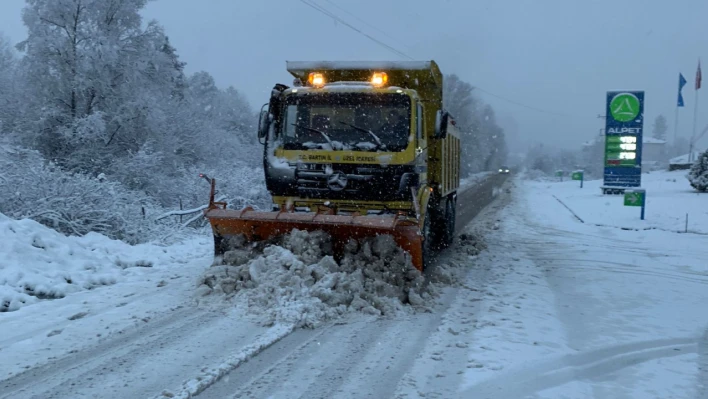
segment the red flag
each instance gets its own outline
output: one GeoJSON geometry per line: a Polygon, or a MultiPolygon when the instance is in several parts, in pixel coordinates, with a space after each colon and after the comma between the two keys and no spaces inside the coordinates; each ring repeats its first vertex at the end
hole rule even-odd
{"type": "Polygon", "coordinates": [[[697,90],[701,88],[702,73],[701,72],[700,61],[699,59],[698,68],[696,73],[696,77],[695,88],[697,90]]]}

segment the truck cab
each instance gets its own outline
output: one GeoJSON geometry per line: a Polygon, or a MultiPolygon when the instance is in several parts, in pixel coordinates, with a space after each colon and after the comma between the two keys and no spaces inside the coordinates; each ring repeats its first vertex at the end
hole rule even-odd
{"type": "Polygon", "coordinates": [[[287,69],[296,78],[293,87],[276,84],[269,103],[262,110],[259,136],[265,145],[264,164],[267,187],[273,197],[275,207],[316,208],[324,205],[337,207],[341,211],[374,212],[403,212],[414,216],[421,214],[418,203],[427,203],[430,195],[444,196],[441,185],[436,183],[430,167],[435,168],[434,149],[429,144],[446,139],[451,119],[442,109],[441,76],[434,62],[405,62],[395,63],[345,62],[333,63],[287,62],[287,69]]]}

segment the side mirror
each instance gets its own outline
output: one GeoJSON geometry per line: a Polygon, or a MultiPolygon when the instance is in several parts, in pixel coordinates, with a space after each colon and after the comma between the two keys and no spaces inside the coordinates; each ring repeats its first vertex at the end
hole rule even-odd
{"type": "Polygon", "coordinates": [[[441,110],[436,113],[435,130],[435,139],[444,139],[447,135],[447,129],[449,121],[450,116],[448,112],[441,110]]]}
{"type": "Polygon", "coordinates": [[[269,111],[267,107],[269,104],[264,104],[260,112],[258,130],[258,138],[260,143],[264,145],[264,140],[267,135],[270,125],[269,111]]]}

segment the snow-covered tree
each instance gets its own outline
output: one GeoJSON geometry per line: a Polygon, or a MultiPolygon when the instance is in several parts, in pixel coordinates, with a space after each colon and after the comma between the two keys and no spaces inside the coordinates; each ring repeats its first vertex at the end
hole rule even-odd
{"type": "Polygon", "coordinates": [[[482,157],[483,165],[483,170],[496,170],[506,162],[507,150],[504,132],[502,128],[497,123],[495,113],[490,105],[485,105],[481,113],[479,142],[484,150],[478,154],[482,157]]]}
{"type": "Polygon", "coordinates": [[[14,78],[16,71],[15,67],[16,63],[16,58],[9,40],[0,31],[0,134],[7,133],[16,116],[17,110],[16,83],[14,78]]]}
{"type": "Polygon", "coordinates": [[[667,121],[665,117],[661,114],[656,117],[653,125],[652,136],[657,139],[666,140],[666,136],[668,129],[667,121]]]}
{"type": "Polygon", "coordinates": [[[148,130],[145,123],[151,110],[171,96],[179,84],[182,71],[161,28],[153,21],[143,29],[140,11],[148,0],[28,0],[22,16],[28,31],[28,38],[18,45],[18,49],[25,52],[21,67],[26,76],[27,87],[36,125],[31,130],[31,140],[41,152],[64,167],[79,171],[98,171],[109,168],[109,160],[116,155],[138,150],[152,135],[164,133],[148,130]]]}
{"type": "Polygon", "coordinates": [[[462,137],[463,147],[461,161],[463,175],[496,168],[506,161],[507,149],[503,130],[497,123],[494,112],[491,106],[485,104],[474,96],[474,86],[462,80],[455,74],[445,76],[444,83],[444,108],[453,115],[462,137]]]}
{"type": "Polygon", "coordinates": [[[687,177],[692,187],[700,192],[704,192],[708,191],[708,149],[707,151],[699,155],[698,159],[693,164],[687,177]]]}

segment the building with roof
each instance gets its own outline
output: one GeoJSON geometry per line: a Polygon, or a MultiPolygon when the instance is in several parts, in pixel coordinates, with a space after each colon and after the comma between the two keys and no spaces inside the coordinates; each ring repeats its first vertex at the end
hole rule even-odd
{"type": "Polygon", "coordinates": [[[690,154],[685,154],[672,158],[669,162],[669,171],[676,170],[687,170],[691,168],[693,161],[689,161],[689,159],[695,160],[704,151],[694,151],[692,157],[689,157],[690,154]]]}

